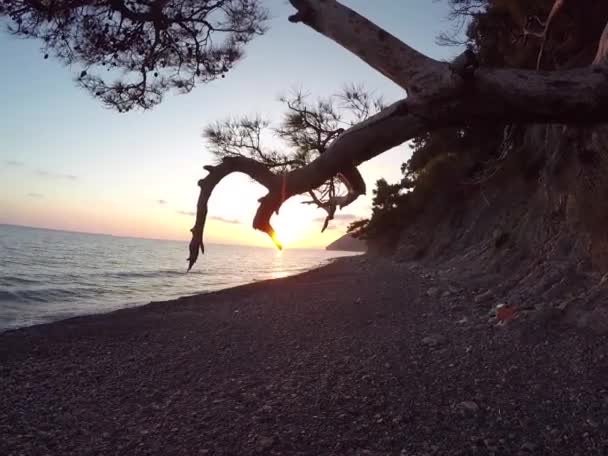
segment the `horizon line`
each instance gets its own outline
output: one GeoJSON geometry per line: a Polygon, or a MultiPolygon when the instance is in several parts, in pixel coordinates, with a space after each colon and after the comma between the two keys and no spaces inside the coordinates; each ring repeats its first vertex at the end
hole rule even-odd
{"type": "MultiPolygon", "coordinates": [[[[39,226],[0,222],[0,226],[41,230],[75,234],[79,234],[112,237],[126,239],[135,239],[155,241],[162,241],[186,243],[191,242],[187,240],[179,239],[156,238],[139,236],[125,235],[119,235],[108,233],[71,230],[39,226]]],[[[277,248],[273,246],[264,246],[248,244],[230,243],[225,243],[209,242],[208,245],[233,246],[244,247],[261,248],[273,250],[277,248]]],[[[289,247],[289,250],[325,250],[327,246],[323,247],[289,247]]]]}

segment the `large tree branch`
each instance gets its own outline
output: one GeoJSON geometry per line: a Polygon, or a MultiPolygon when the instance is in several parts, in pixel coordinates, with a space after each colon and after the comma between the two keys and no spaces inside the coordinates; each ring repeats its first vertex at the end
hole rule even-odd
{"type": "MultiPolygon", "coordinates": [[[[244,173],[264,186],[271,192],[279,185],[280,177],[271,172],[265,165],[252,159],[244,157],[228,157],[223,159],[219,165],[213,166],[204,166],[209,173],[206,177],[198,182],[200,189],[200,193],[197,205],[196,221],[194,226],[191,230],[192,234],[192,239],[189,246],[190,254],[188,259],[189,265],[188,270],[190,270],[198,258],[199,252],[204,253],[203,235],[208,209],[208,201],[215,187],[223,178],[232,173],[237,172],[244,173]]],[[[274,232],[268,222],[265,232],[272,236],[274,232]]]]}
{"type": "MultiPolygon", "coordinates": [[[[379,28],[334,0],[290,0],[299,11],[294,19],[303,22],[347,48],[406,89],[410,89],[410,98],[392,104],[377,114],[345,131],[313,162],[279,177],[274,175],[267,195],[260,200],[260,205],[254,219],[254,227],[274,236],[270,220],[285,200],[295,195],[309,192],[338,174],[357,167],[361,163],[428,131],[449,126],[464,126],[481,122],[509,123],[516,122],[586,124],[597,122],[608,122],[608,66],[604,64],[608,46],[608,26],[602,36],[594,64],[590,67],[565,71],[543,72],[520,70],[477,69],[469,52],[457,59],[453,65],[444,65],[423,56],[390,35],[388,39],[379,28]],[[426,86],[412,91],[412,85],[425,81],[426,86]]],[[[206,216],[206,202],[211,192],[202,187],[197,224],[202,210],[206,216]]],[[[193,230],[193,237],[202,236],[202,230],[193,230]]]]}
{"type": "Polygon", "coordinates": [[[441,69],[445,68],[445,64],[430,58],[414,49],[356,12],[334,0],[290,0],[291,4],[299,11],[289,18],[291,22],[302,22],[356,55],[369,65],[403,88],[414,94],[436,85],[436,79],[443,76],[441,69]]]}
{"type": "MultiPolygon", "coordinates": [[[[541,72],[521,70],[494,70],[478,69],[462,86],[441,99],[412,97],[395,103],[377,114],[347,130],[332,143],[325,152],[310,164],[281,176],[272,175],[272,184],[267,185],[253,173],[248,174],[269,188],[269,193],[260,200],[260,205],[254,219],[254,228],[265,232],[273,237],[274,233],[270,221],[273,214],[279,210],[284,201],[293,196],[311,191],[338,174],[352,168],[402,143],[427,131],[448,126],[463,126],[480,122],[521,122],[587,124],[591,122],[608,122],[608,67],[600,64],[588,68],[555,72],[541,72]]],[[[202,185],[199,203],[199,217],[201,210],[201,201],[205,202],[202,211],[206,216],[206,202],[211,193],[202,185]]],[[[193,236],[202,236],[202,229],[193,230],[193,236]]],[[[197,258],[191,254],[191,264],[197,258]]]]}
{"type": "Polygon", "coordinates": [[[311,191],[339,173],[344,174],[352,188],[344,199],[335,202],[342,207],[352,202],[360,195],[365,193],[365,183],[356,168],[357,165],[424,132],[426,127],[423,120],[408,112],[405,101],[400,101],[348,130],[334,141],[325,152],[310,164],[281,175],[274,174],[263,164],[255,160],[243,157],[227,157],[217,166],[204,167],[210,172],[208,176],[199,181],[200,193],[197,206],[196,222],[192,230],[192,239],[190,245],[189,270],[197,260],[199,251],[204,253],[203,235],[207,213],[207,203],[215,186],[227,175],[234,172],[244,173],[264,186],[270,191],[260,199],[260,204],[254,218],[253,227],[268,234],[275,243],[280,248],[270,221],[273,214],[278,212],[284,201],[293,196],[311,191]]]}
{"type": "Polygon", "coordinates": [[[549,123],[583,123],[604,122],[608,121],[608,68],[604,65],[596,65],[584,68],[562,71],[540,72],[524,70],[494,69],[479,69],[470,83],[463,97],[453,93],[452,97],[468,120],[486,120],[549,123]],[[462,102],[466,98],[473,106],[464,106],[462,102]]]}

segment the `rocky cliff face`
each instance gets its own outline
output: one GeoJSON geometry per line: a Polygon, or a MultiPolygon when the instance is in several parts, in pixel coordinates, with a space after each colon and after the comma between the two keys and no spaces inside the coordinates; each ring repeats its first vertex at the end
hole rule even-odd
{"type": "Polygon", "coordinates": [[[533,126],[525,129],[513,154],[503,166],[507,169],[515,163],[516,172],[504,170],[491,179],[478,185],[466,201],[443,210],[431,207],[412,225],[403,232],[396,246],[394,256],[399,261],[418,260],[433,265],[458,280],[477,285],[480,294],[490,295],[496,303],[501,302],[532,313],[541,319],[562,320],[608,334],[608,273],[608,240],[608,135],[606,127],[585,130],[556,126],[533,126]]]}

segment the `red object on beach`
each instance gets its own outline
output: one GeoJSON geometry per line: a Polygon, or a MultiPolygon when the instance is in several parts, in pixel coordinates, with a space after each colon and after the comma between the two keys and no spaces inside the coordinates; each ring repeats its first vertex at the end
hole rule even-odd
{"type": "Polygon", "coordinates": [[[515,312],[515,309],[511,306],[503,305],[499,305],[496,309],[496,317],[498,321],[506,321],[510,319],[514,316],[515,312]]]}

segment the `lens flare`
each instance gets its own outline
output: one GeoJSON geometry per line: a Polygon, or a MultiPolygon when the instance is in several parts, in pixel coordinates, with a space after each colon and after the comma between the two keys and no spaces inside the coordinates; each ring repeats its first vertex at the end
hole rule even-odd
{"type": "Polygon", "coordinates": [[[283,250],[283,246],[281,242],[278,238],[276,232],[273,232],[270,237],[277,248],[277,249],[281,251],[283,250]]]}

